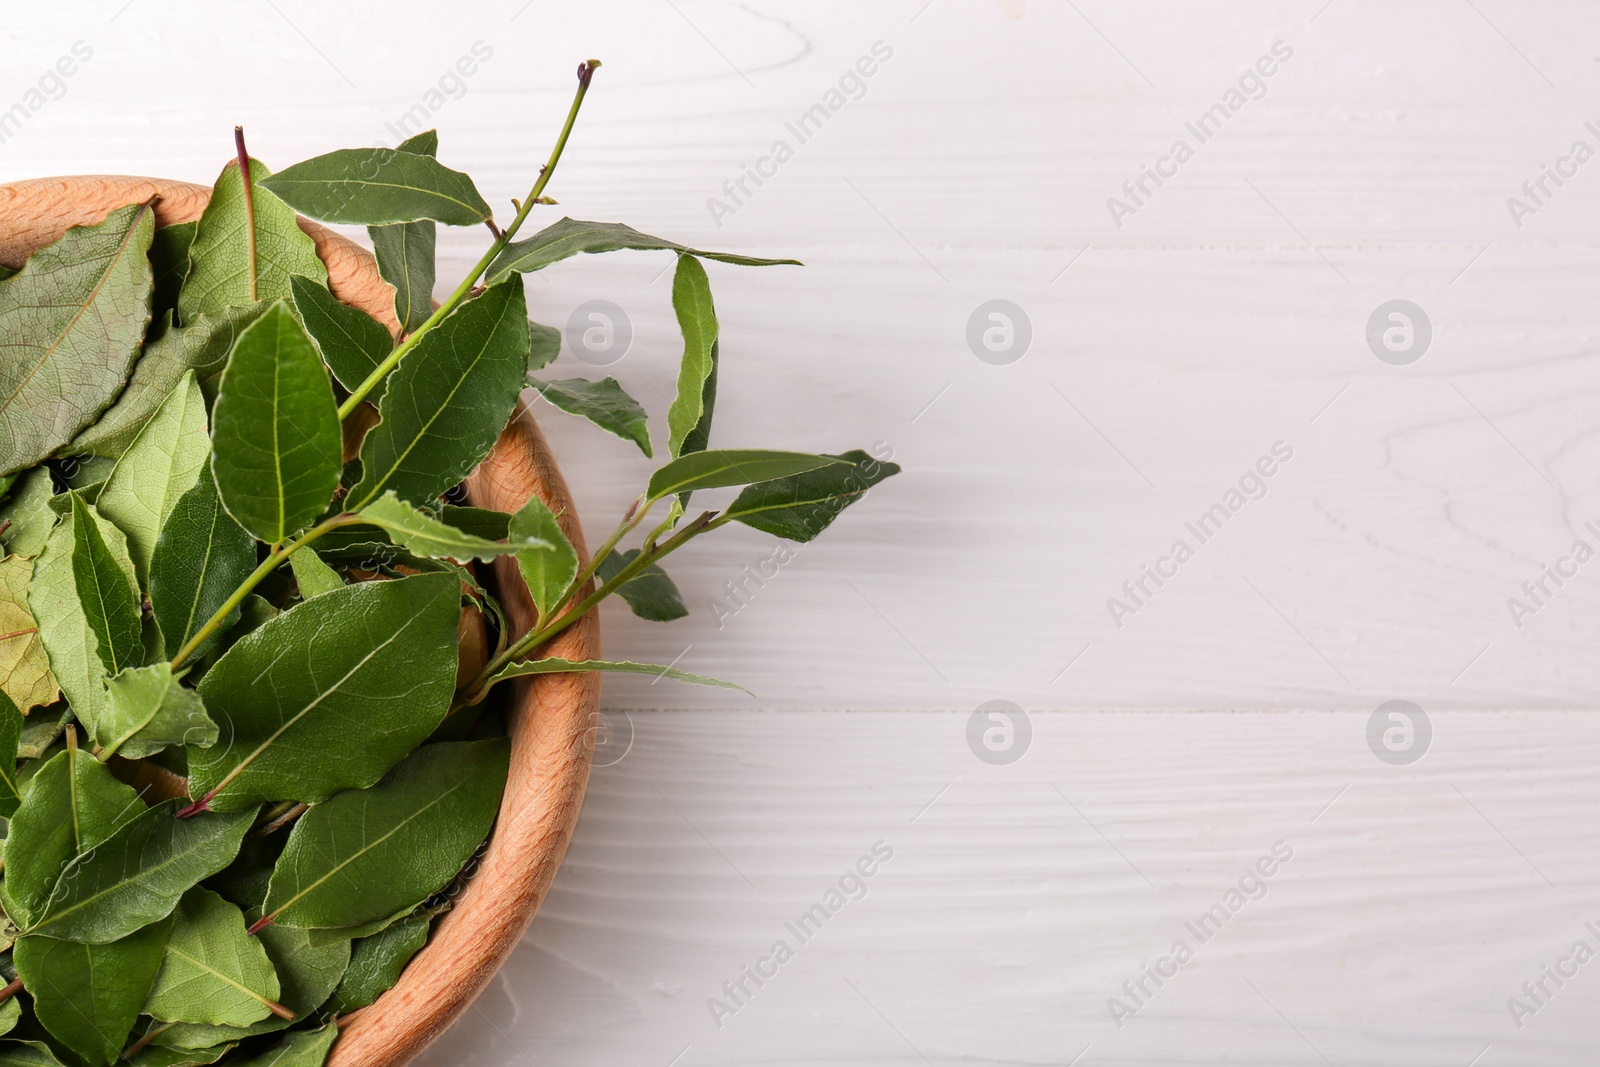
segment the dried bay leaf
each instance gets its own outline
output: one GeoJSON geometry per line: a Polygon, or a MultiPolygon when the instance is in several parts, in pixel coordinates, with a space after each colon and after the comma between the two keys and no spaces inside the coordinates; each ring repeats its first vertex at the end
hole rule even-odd
{"type": "Polygon", "coordinates": [[[0,287],[0,474],[21,470],[55,454],[106,409],[123,389],[149,320],[153,273],[147,254],[154,230],[153,209],[146,203],[118,209],[97,225],[73,227],[61,239],[33,254],[19,273],[0,287]]]}
{"type": "Polygon", "coordinates": [[[326,285],[327,273],[311,238],[300,229],[294,210],[261,185],[271,172],[257,160],[251,159],[248,196],[237,159],[227,163],[214,186],[212,196],[198,223],[190,253],[190,269],[179,296],[179,323],[190,324],[203,314],[219,314],[231,308],[290,296],[290,279],[298,273],[326,285]]]}

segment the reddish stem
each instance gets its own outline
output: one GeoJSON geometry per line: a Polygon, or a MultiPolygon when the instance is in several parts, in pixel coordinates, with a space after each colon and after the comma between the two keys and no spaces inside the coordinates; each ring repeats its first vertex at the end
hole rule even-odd
{"type": "Polygon", "coordinates": [[[23,982],[20,976],[2,988],[0,988],[0,1004],[13,997],[17,993],[23,990],[23,982]]]}
{"type": "Polygon", "coordinates": [[[207,796],[195,801],[181,809],[174,816],[179,819],[186,819],[207,811],[211,795],[207,796]]]}
{"type": "Polygon", "coordinates": [[[256,232],[250,162],[242,126],[236,126],[234,136],[238,162],[242,183],[245,207],[251,283],[251,301],[258,300],[257,283],[256,232]]]}

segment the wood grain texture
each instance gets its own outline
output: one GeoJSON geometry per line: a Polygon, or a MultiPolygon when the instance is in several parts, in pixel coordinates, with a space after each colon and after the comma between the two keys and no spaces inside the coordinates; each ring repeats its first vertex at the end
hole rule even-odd
{"type": "MultiPolygon", "coordinates": [[[[514,949],[548,889],[571,838],[587,781],[600,684],[598,674],[524,678],[510,688],[508,723],[513,748],[505,793],[489,846],[458,900],[393,988],[349,1022],[328,1060],[329,1067],[397,1067],[410,1061],[462,1014],[514,949]]],[[[209,189],[188,183],[120,176],[87,176],[33,180],[0,186],[0,262],[17,267],[31,251],[60,237],[70,226],[95,223],[117,207],[158,196],[157,220],[165,225],[198,218],[209,198],[209,189]]],[[[520,402],[509,425],[466,485],[471,504],[513,512],[535,494],[559,515],[563,530],[586,561],[585,541],[568,488],[532,415],[520,402]]],[[[373,255],[341,235],[305,219],[299,221],[328,267],[332,292],[396,330],[391,288],[380,278],[373,255]]],[[[523,633],[535,619],[531,600],[514,564],[499,566],[487,580],[501,597],[516,629],[523,633]]],[[[572,659],[599,658],[599,619],[592,614],[551,642],[550,653],[572,659]]]]}

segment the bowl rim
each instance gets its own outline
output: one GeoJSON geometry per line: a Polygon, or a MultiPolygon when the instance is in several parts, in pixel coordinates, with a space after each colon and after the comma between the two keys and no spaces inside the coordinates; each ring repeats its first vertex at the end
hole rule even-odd
{"type": "MultiPolygon", "coordinates": [[[[576,825],[590,770],[600,686],[598,673],[533,676],[516,680],[510,688],[507,728],[512,740],[511,764],[501,808],[487,845],[463,890],[395,984],[373,1004],[349,1017],[327,1061],[328,1067],[399,1067],[417,1056],[465,1012],[515,948],[548,891],[576,825]]],[[[17,267],[33,251],[56,240],[71,226],[96,223],[117,208],[154,199],[158,227],[197,219],[209,201],[211,188],[182,181],[115,175],[81,175],[0,183],[0,263],[17,267]]],[[[583,563],[589,558],[569,489],[523,395],[490,454],[465,482],[470,503],[512,512],[536,494],[554,511],[583,563]]],[[[382,280],[371,252],[333,230],[302,218],[298,225],[312,238],[328,270],[331,292],[397,331],[392,287],[382,280]]],[[[536,619],[531,598],[513,561],[501,558],[483,576],[499,598],[515,631],[524,632],[536,619]]],[[[592,612],[552,641],[548,653],[572,660],[601,659],[599,617],[592,612]]]]}

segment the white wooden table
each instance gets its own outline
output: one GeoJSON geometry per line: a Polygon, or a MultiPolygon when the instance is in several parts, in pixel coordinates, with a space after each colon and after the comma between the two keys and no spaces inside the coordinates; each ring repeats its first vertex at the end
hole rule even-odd
{"type": "MultiPolygon", "coordinates": [[[[573,217],[620,221],[701,247],[801,257],[805,270],[711,267],[724,328],[718,445],[890,450],[905,468],[740,605],[724,586],[772,555],[774,539],[741,529],[683,552],[670,568],[695,614],[663,627],[607,610],[607,651],[742,680],[760,697],[608,679],[606,746],[569,860],[525,944],[475,1012],[425,1059],[439,1064],[1579,1064],[1600,1048],[1600,962],[1572,959],[1575,941],[1600,952],[1600,721],[1600,563],[1570,558],[1600,527],[1600,162],[1571,159],[1575,140],[1600,152],[1595,8],[1569,0],[1120,5],[1103,0],[933,0],[928,4],[658,2],[433,4],[75,0],[8,11],[0,131],[5,177],[115,170],[210,181],[243,122],[255,154],[278,167],[331,148],[386,141],[409,111],[440,127],[443,154],[501,204],[524,191],[565,109],[578,59],[606,61],[551,193],[573,217]],[[969,317],[991,299],[1021,307],[1033,339],[1014,363],[985,362],[967,343],[969,317]],[[995,699],[1025,708],[1032,739],[1016,762],[984,761],[968,740],[972,710],[995,699]],[[1432,739],[1387,763],[1368,744],[1369,718],[1391,699],[1424,709],[1432,739]],[[1395,299],[1420,307],[1432,332],[1424,353],[1368,345],[1368,319],[1395,299]],[[829,891],[878,842],[883,860],[828,912],[829,891]],[[79,40],[93,52],[69,79],[39,81],[79,40]],[[786,926],[820,903],[828,919],[804,941],[786,926]],[[1227,495],[1277,445],[1273,474],[1227,495]],[[1203,538],[1187,527],[1220,503],[1226,517],[1203,538]]],[[[559,264],[529,289],[536,317],[559,327],[590,298],[622,305],[636,334],[627,356],[602,373],[564,354],[566,375],[613,373],[663,419],[678,350],[661,255],[620,254],[559,264]]],[[[592,534],[608,529],[650,468],[632,447],[550,411],[550,429],[592,534]]],[[[461,271],[481,249],[480,233],[448,234],[442,273],[461,271]]]]}

